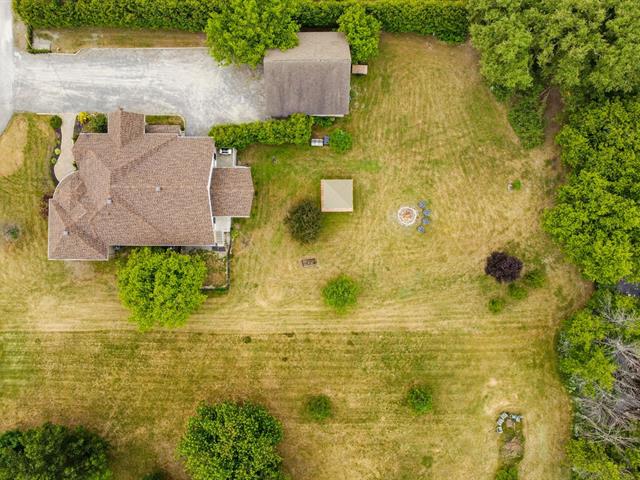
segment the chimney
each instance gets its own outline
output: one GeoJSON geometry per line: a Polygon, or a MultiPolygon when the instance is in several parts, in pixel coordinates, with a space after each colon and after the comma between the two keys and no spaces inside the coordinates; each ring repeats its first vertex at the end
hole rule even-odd
{"type": "Polygon", "coordinates": [[[160,186],[156,186],[155,189],[156,192],[160,192],[161,191],[161,187],[160,186]]]}

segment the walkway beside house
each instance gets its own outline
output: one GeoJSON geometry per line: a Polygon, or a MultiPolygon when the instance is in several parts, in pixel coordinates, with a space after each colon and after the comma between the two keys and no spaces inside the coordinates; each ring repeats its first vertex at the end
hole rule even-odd
{"type": "Polygon", "coordinates": [[[11,1],[7,0],[0,0],[0,133],[2,133],[12,116],[14,99],[13,95],[14,61],[13,24],[11,1]]]}
{"type": "Polygon", "coordinates": [[[60,181],[69,174],[75,171],[74,158],[72,150],[73,144],[73,137],[76,113],[63,113],[59,115],[62,119],[61,136],[61,153],[54,167],[54,172],[58,181],[60,181]]]}

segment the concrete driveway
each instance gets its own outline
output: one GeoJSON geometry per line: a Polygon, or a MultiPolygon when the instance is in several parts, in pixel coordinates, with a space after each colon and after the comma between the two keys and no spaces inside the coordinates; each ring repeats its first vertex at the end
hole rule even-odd
{"type": "Polygon", "coordinates": [[[187,133],[191,135],[205,135],[212,124],[248,121],[265,118],[262,74],[246,68],[220,67],[215,63],[204,48],[179,48],[175,49],[98,49],[84,50],[77,54],[34,54],[18,53],[15,58],[15,75],[13,87],[13,102],[15,111],[52,112],[97,111],[107,112],[120,107],[132,111],[149,114],[180,114],[185,117],[187,133]]]}
{"type": "Polygon", "coordinates": [[[12,17],[11,0],[0,0],[0,133],[3,131],[11,117],[13,110],[13,87],[14,69],[12,17]]]}

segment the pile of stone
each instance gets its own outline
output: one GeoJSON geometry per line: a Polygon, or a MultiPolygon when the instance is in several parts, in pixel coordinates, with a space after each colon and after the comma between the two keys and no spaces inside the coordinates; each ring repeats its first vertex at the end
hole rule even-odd
{"type": "Polygon", "coordinates": [[[503,425],[508,428],[512,428],[514,426],[514,422],[519,424],[522,420],[524,416],[507,412],[502,412],[499,416],[496,422],[496,433],[503,433],[503,425]]]}

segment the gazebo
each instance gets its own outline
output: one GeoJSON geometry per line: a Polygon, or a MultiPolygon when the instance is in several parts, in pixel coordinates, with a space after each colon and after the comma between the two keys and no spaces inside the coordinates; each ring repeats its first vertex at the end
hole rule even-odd
{"type": "Polygon", "coordinates": [[[321,212],[353,212],[353,179],[321,179],[321,212]]]}

